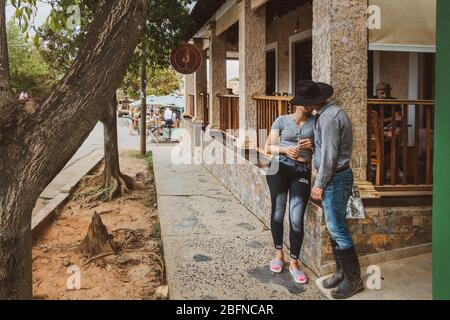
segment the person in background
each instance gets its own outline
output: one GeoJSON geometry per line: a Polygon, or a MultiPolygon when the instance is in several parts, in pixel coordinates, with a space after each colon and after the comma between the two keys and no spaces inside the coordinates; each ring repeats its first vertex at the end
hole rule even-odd
{"type": "Polygon", "coordinates": [[[175,120],[174,120],[176,124],[176,128],[179,128],[181,119],[181,115],[179,111],[177,110],[176,109],[174,116],[175,120]]]}
{"type": "Polygon", "coordinates": [[[175,114],[172,107],[170,106],[169,106],[165,109],[164,113],[164,117],[165,127],[164,131],[167,132],[168,138],[166,138],[166,142],[169,141],[171,141],[172,129],[174,125],[175,114]]]}
{"type": "MultiPolygon", "coordinates": [[[[393,122],[392,116],[394,111],[396,121],[401,120],[401,107],[398,105],[385,105],[383,115],[380,111],[379,117],[384,119],[385,127],[385,137],[391,135],[391,132],[387,132],[390,128],[393,122]]],[[[373,99],[388,100],[396,100],[396,98],[392,97],[391,92],[392,94],[392,87],[389,83],[381,82],[376,85],[376,93],[373,99]]]]}
{"type": "Polygon", "coordinates": [[[167,107],[164,112],[164,116],[165,126],[169,128],[173,128],[172,127],[174,123],[174,113],[172,107],[167,107]]]}
{"type": "Polygon", "coordinates": [[[154,111],[152,111],[151,114],[151,121],[155,123],[156,125],[157,123],[159,119],[159,118],[158,114],[154,111]]]}
{"type": "Polygon", "coordinates": [[[139,122],[140,114],[138,110],[136,109],[134,110],[133,123],[133,129],[136,131],[140,130],[139,129],[139,122]]]}
{"type": "MultiPolygon", "coordinates": [[[[386,165],[384,175],[387,176],[390,171],[392,150],[393,126],[394,128],[394,145],[396,149],[399,145],[399,139],[402,134],[402,110],[400,105],[385,104],[387,105],[378,105],[378,114],[383,123],[384,147],[384,160],[386,165]],[[381,112],[381,107],[383,107],[384,112],[381,112]]],[[[373,99],[388,100],[396,100],[396,98],[392,97],[392,87],[389,83],[381,82],[376,85],[376,93],[373,99]]],[[[375,180],[376,169],[373,176],[375,180]]]]}

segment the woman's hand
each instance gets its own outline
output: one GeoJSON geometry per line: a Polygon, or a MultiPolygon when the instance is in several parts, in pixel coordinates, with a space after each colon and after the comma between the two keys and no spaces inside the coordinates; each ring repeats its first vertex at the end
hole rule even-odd
{"type": "Polygon", "coordinates": [[[304,139],[299,141],[299,148],[303,150],[314,150],[315,144],[314,146],[314,141],[310,139],[304,139]]]}
{"type": "Polygon", "coordinates": [[[323,201],[323,197],[324,189],[319,188],[314,186],[311,192],[311,197],[313,200],[322,201],[323,201]]]}
{"type": "Polygon", "coordinates": [[[287,148],[285,151],[286,155],[290,158],[294,160],[296,160],[300,155],[300,148],[298,147],[290,147],[292,148],[287,148]]]}

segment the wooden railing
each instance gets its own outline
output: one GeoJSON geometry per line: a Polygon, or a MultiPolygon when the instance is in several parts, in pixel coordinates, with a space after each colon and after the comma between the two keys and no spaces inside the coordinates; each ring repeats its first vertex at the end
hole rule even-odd
{"type": "MultiPolygon", "coordinates": [[[[420,190],[416,188],[431,186],[433,182],[433,166],[434,120],[434,108],[435,102],[431,100],[378,100],[370,99],[368,103],[368,160],[368,180],[373,182],[378,187],[405,186],[420,190]]],[[[257,102],[257,114],[258,148],[263,149],[272,125],[276,118],[281,115],[292,113],[292,108],[289,103],[292,97],[270,96],[260,96],[256,95],[252,98],[257,102]]]]}
{"type": "Polygon", "coordinates": [[[203,112],[203,123],[204,127],[207,127],[209,124],[209,94],[205,93],[201,93],[200,95],[201,97],[201,101],[203,112]]]}
{"type": "Polygon", "coordinates": [[[252,98],[256,100],[257,122],[257,144],[258,148],[263,149],[265,146],[267,138],[270,132],[271,126],[278,116],[288,114],[293,112],[289,103],[292,98],[287,96],[262,96],[256,95],[252,98]]]}
{"type": "Polygon", "coordinates": [[[235,95],[219,95],[220,101],[220,130],[225,131],[232,130],[232,135],[236,135],[237,132],[235,131],[239,129],[239,96],[235,95]]]}
{"type": "Polygon", "coordinates": [[[435,102],[430,100],[368,100],[368,153],[369,157],[367,174],[368,180],[373,182],[376,186],[397,185],[433,185],[433,170],[432,166],[433,158],[434,114],[434,108],[435,102]]]}

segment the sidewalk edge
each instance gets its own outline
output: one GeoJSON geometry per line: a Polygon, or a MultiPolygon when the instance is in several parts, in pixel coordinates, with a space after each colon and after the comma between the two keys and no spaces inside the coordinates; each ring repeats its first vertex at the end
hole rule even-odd
{"type": "Polygon", "coordinates": [[[80,173],[69,181],[69,183],[64,186],[58,195],[48,202],[44,208],[43,208],[32,217],[31,228],[33,241],[36,241],[43,230],[50,225],[58,209],[66,203],[74,189],[82,179],[85,176],[91,172],[104,159],[103,152],[96,152],[100,156],[94,160],[92,164],[88,166],[88,169],[80,171],[80,173]]]}

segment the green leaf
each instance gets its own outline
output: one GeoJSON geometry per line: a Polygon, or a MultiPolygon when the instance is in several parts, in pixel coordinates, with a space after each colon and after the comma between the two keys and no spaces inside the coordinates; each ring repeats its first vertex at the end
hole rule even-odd
{"type": "Polygon", "coordinates": [[[39,47],[40,43],[40,39],[37,33],[36,33],[33,39],[33,42],[36,47],[39,47]]]}
{"type": "Polygon", "coordinates": [[[50,29],[54,30],[52,31],[56,30],[55,24],[55,20],[53,16],[49,17],[49,25],[50,29]]]}
{"type": "Polygon", "coordinates": [[[24,19],[24,25],[22,27],[22,32],[26,32],[28,30],[29,24],[28,19],[24,19]]]}

